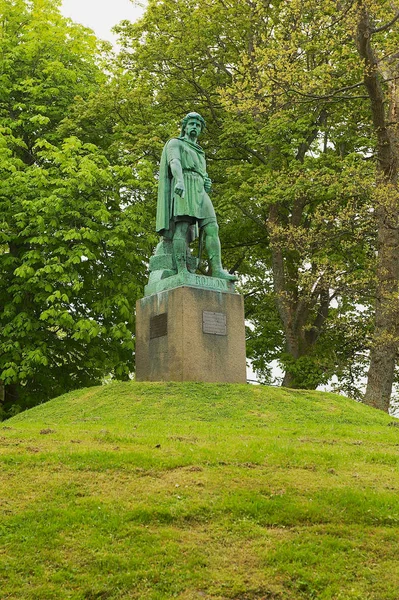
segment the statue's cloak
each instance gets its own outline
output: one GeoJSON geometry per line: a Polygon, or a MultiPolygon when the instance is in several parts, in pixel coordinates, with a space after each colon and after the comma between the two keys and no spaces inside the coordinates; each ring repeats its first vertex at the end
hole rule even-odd
{"type": "Polygon", "coordinates": [[[156,227],[156,231],[163,236],[167,230],[173,234],[176,219],[187,217],[192,220],[194,239],[198,234],[198,222],[216,221],[215,211],[209,196],[205,190],[204,182],[207,177],[205,155],[203,149],[197,144],[181,138],[172,138],[166,144],[163,150],[160,163],[156,227]],[[176,195],[174,191],[176,183],[169,166],[172,160],[178,160],[181,165],[185,189],[185,196],[176,195]]]}
{"type": "Polygon", "coordinates": [[[169,230],[172,216],[171,211],[172,194],[171,189],[172,178],[169,169],[167,154],[167,143],[164,147],[161,157],[159,173],[158,194],[156,220],[156,231],[162,235],[165,230],[169,230]]]}

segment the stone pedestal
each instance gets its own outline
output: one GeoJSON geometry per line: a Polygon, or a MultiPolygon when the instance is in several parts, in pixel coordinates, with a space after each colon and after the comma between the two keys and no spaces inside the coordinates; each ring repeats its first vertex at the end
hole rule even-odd
{"type": "Polygon", "coordinates": [[[245,331],[243,298],[239,294],[187,286],[183,286],[152,294],[138,301],[136,309],[136,381],[188,381],[246,383],[245,331]]]}

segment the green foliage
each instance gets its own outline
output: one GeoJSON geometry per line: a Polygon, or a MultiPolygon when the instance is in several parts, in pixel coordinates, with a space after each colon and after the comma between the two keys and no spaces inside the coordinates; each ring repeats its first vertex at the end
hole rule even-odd
{"type": "Polygon", "coordinates": [[[0,481],[4,509],[0,529],[5,551],[0,554],[1,593],[8,598],[124,598],[157,599],[206,597],[213,600],[224,598],[276,598],[280,600],[337,599],[396,600],[398,585],[398,420],[347,398],[330,394],[252,386],[128,382],[75,391],[6,420],[0,432],[2,447],[0,481]]]}
{"type": "Polygon", "coordinates": [[[125,380],[133,369],[134,345],[134,303],[140,292],[151,242],[142,235],[144,216],[140,205],[135,206],[135,179],[130,170],[107,153],[108,143],[100,147],[89,129],[83,136],[82,126],[77,124],[77,110],[106,83],[105,76],[99,67],[100,49],[97,41],[90,31],[61,17],[57,1],[43,0],[30,3],[20,0],[0,3],[1,27],[2,84],[0,110],[0,212],[1,216],[0,245],[0,380],[5,386],[5,406],[29,406],[65,391],[98,382],[106,375],[125,380]]]}

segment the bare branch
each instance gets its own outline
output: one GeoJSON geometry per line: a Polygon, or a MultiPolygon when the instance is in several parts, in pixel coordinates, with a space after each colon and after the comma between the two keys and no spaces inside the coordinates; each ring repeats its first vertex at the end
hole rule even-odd
{"type": "Polygon", "coordinates": [[[247,145],[243,144],[238,144],[235,146],[243,149],[250,154],[257,158],[261,163],[266,165],[267,161],[265,157],[259,152],[248,147],[247,145]]]}
{"type": "Polygon", "coordinates": [[[234,205],[238,207],[244,215],[255,223],[263,230],[265,229],[265,223],[258,217],[249,211],[239,203],[234,201],[234,205]]]}
{"type": "Polygon", "coordinates": [[[322,109],[313,129],[308,136],[305,142],[301,143],[296,156],[297,161],[303,162],[306,153],[310,148],[311,144],[315,141],[319,132],[319,128],[321,125],[325,125],[327,117],[327,111],[324,109],[322,109]]]}
{"type": "Polygon", "coordinates": [[[335,90],[328,94],[323,95],[309,94],[300,91],[296,89],[287,89],[286,91],[289,93],[293,92],[294,93],[304,97],[321,100],[322,99],[330,99],[334,97],[343,92],[351,90],[364,85],[363,81],[335,90]]]}
{"type": "Polygon", "coordinates": [[[399,18],[399,11],[392,20],[384,25],[377,28],[371,28],[370,30],[370,34],[373,34],[383,32],[385,31],[394,25],[394,24],[399,18]]]}

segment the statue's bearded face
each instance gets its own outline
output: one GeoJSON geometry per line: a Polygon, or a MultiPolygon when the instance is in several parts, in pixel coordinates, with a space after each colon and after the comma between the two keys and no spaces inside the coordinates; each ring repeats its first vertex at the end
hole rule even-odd
{"type": "Polygon", "coordinates": [[[187,122],[185,126],[185,134],[191,139],[197,139],[199,136],[202,130],[202,125],[200,121],[198,119],[194,118],[190,118],[187,122]]]}

